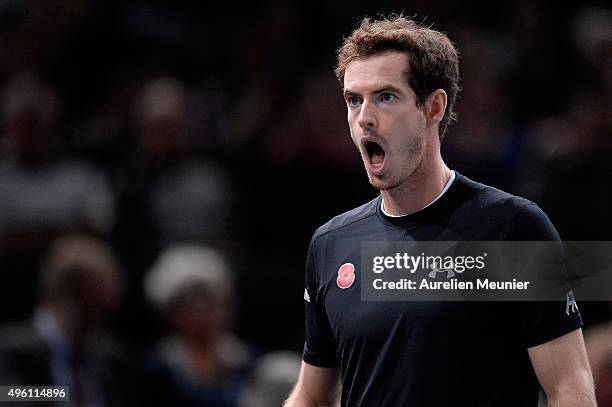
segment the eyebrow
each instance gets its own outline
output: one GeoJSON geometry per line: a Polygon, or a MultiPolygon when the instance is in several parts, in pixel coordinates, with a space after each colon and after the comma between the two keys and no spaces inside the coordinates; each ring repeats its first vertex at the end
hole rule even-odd
{"type": "Polygon", "coordinates": [[[346,89],[343,91],[343,95],[345,99],[351,96],[357,96],[358,94],[352,91],[346,89]]]}
{"type": "MultiPolygon", "coordinates": [[[[376,94],[387,91],[391,91],[397,93],[403,93],[400,89],[395,86],[391,85],[385,85],[379,88],[378,88],[372,92],[372,94],[376,94]]],[[[350,96],[359,96],[359,93],[352,91],[346,88],[343,92],[344,97],[346,98],[350,96]]]]}

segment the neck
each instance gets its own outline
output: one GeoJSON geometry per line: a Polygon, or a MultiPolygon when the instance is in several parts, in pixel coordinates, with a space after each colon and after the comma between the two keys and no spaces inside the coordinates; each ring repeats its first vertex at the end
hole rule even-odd
{"type": "Polygon", "coordinates": [[[403,183],[392,189],[380,191],[384,201],[384,208],[386,212],[392,215],[398,216],[410,214],[419,210],[430,204],[434,199],[440,195],[451,175],[451,171],[446,165],[442,159],[438,149],[432,160],[424,160],[421,164],[403,183]]]}

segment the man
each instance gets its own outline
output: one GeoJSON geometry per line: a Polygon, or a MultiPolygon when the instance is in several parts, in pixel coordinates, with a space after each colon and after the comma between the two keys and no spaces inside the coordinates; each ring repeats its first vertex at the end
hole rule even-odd
{"type": "Polygon", "coordinates": [[[367,204],[335,218],[317,230],[310,244],[306,270],[306,340],[299,379],[285,407],[337,405],[338,375],[342,378],[341,406],[536,406],[541,383],[551,406],[595,406],[594,387],[584,347],[579,312],[563,303],[393,302],[361,302],[359,268],[362,241],[416,241],[560,240],[546,215],[532,202],[477,183],[447,168],[439,149],[446,129],[454,119],[453,106],[459,89],[458,55],[447,36],[400,16],[376,21],[365,19],[339,49],[336,73],[343,86],[351,136],[362,157],[370,183],[382,194],[367,204]]]}
{"type": "MultiPolygon", "coordinates": [[[[122,289],[122,273],[113,250],[106,242],[95,237],[79,234],[62,236],[52,244],[41,268],[42,299],[31,320],[17,326],[5,327],[0,334],[0,385],[11,386],[69,386],[70,402],[60,401],[53,405],[68,407],[77,406],[138,406],[139,375],[120,343],[105,333],[106,324],[119,303],[122,289]]],[[[38,402],[26,402],[23,406],[38,405],[38,402]]]]}

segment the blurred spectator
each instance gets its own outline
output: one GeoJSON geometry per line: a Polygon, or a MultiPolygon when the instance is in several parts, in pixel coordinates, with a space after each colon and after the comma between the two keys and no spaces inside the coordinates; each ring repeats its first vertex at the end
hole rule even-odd
{"type": "Polygon", "coordinates": [[[121,292],[121,276],[117,261],[110,247],[103,241],[82,235],[72,235],[59,238],[52,246],[41,270],[42,299],[31,320],[19,326],[6,327],[0,338],[0,379],[4,385],[49,386],[70,386],[70,404],[60,403],[69,406],[134,406],[134,391],[137,387],[134,376],[119,344],[104,333],[105,325],[119,301],[121,292]]]}
{"type": "Polygon", "coordinates": [[[226,177],[221,168],[210,161],[193,156],[193,138],[188,127],[189,108],[187,91],[175,78],[163,78],[147,83],[143,90],[138,117],[140,130],[139,141],[142,163],[150,177],[148,187],[148,195],[151,212],[162,246],[179,241],[200,241],[209,242],[221,237],[227,237],[228,205],[231,199],[230,189],[226,177]]]}
{"type": "Polygon", "coordinates": [[[150,301],[157,305],[171,326],[172,332],[159,342],[154,358],[150,364],[154,385],[162,393],[154,396],[159,405],[180,406],[230,407],[236,405],[240,389],[248,372],[250,357],[249,349],[230,331],[234,310],[234,300],[233,287],[229,268],[224,258],[213,249],[194,245],[181,245],[169,248],[162,253],[145,279],[145,290],[150,301]]]}
{"type": "Polygon", "coordinates": [[[0,165],[0,211],[0,234],[5,244],[31,244],[45,236],[53,236],[56,232],[68,229],[84,229],[99,232],[107,232],[113,220],[113,197],[104,174],[82,161],[68,160],[58,156],[57,145],[61,114],[61,98],[53,88],[34,75],[24,74],[9,81],[2,94],[2,140],[4,144],[1,152],[3,159],[0,165]]]}
{"type": "Polygon", "coordinates": [[[301,354],[287,351],[275,351],[264,355],[257,361],[253,375],[245,389],[242,393],[240,398],[239,407],[280,407],[287,398],[294,385],[297,380],[302,359],[301,354]]]}
{"type": "Polygon", "coordinates": [[[153,80],[144,85],[136,113],[136,123],[138,131],[138,150],[131,169],[124,179],[119,209],[116,236],[128,245],[132,254],[138,250],[138,245],[149,245],[150,249],[144,249],[145,256],[151,257],[162,247],[176,242],[193,241],[210,243],[227,236],[231,201],[231,190],[228,179],[222,168],[204,157],[198,157],[194,149],[194,141],[188,125],[189,101],[187,91],[177,79],[167,77],[153,80]]]}

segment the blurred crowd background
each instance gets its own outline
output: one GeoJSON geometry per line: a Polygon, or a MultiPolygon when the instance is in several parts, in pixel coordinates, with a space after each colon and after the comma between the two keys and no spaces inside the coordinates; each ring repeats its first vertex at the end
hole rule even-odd
{"type": "MultiPolygon", "coordinates": [[[[564,2],[526,0],[487,2],[437,1],[321,2],[276,0],[244,2],[44,0],[0,0],[0,323],[0,384],[72,383],[74,405],[277,406],[295,378],[303,339],[303,266],[309,241],[314,229],[335,215],[375,197],[349,136],[339,85],[333,75],[336,48],[363,17],[402,11],[448,33],[461,52],[462,92],[458,105],[459,120],[444,138],[443,153],[450,167],[471,178],[533,200],[547,212],[564,240],[612,240],[612,9],[606,1],[564,2]]],[[[609,304],[580,303],[596,375],[603,382],[612,378],[612,335],[609,304]]]]}

